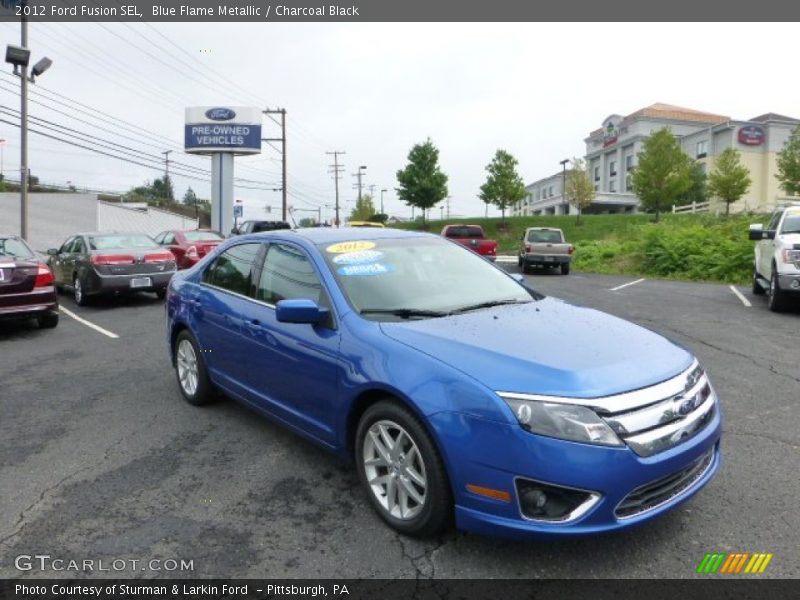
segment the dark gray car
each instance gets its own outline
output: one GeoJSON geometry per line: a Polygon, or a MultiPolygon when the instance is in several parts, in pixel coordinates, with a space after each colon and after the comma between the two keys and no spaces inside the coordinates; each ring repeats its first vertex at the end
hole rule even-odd
{"type": "Polygon", "coordinates": [[[48,264],[54,273],[56,285],[59,289],[68,288],[73,291],[75,302],[83,306],[89,296],[107,293],[121,293],[142,291],[153,292],[161,299],[165,296],[167,286],[176,269],[175,257],[167,250],[161,247],[148,235],[135,233],[86,233],[75,235],[67,239],[60,248],[48,250],[48,264]]]}

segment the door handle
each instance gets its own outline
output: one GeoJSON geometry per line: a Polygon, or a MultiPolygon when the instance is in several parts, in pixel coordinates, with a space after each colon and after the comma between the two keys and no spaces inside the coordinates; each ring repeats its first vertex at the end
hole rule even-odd
{"type": "Polygon", "coordinates": [[[257,333],[264,331],[264,328],[258,320],[254,319],[250,321],[249,321],[248,325],[251,330],[257,333]]]}

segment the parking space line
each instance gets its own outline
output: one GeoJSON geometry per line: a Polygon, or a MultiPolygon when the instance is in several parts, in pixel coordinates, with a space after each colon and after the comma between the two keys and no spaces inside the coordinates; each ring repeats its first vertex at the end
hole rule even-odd
{"type": "Polygon", "coordinates": [[[730,289],[741,301],[745,307],[752,307],[751,302],[734,286],[730,285],[730,289]]]}
{"type": "Polygon", "coordinates": [[[645,278],[642,278],[637,280],[629,282],[626,283],[610,289],[609,291],[617,291],[627,287],[630,286],[640,283],[646,280],[645,278]]]}
{"type": "Polygon", "coordinates": [[[80,323],[110,338],[114,339],[118,339],[120,337],[118,335],[84,319],[60,305],[59,311],[65,314],[80,323]]]}

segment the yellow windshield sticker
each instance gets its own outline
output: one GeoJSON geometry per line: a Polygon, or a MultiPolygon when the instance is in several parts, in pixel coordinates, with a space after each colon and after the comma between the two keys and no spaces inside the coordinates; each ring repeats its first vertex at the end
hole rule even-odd
{"type": "Polygon", "coordinates": [[[330,253],[344,253],[364,251],[373,249],[376,245],[373,241],[349,241],[347,242],[343,242],[331,245],[326,248],[326,251],[330,253]]]}

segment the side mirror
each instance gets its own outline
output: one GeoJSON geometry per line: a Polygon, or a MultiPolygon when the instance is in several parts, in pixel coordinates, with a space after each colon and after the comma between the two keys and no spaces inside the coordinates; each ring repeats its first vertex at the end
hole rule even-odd
{"type": "Polygon", "coordinates": [[[51,256],[57,256],[58,254],[58,249],[52,248],[51,248],[47,250],[47,254],[51,256]]]}
{"type": "Polygon", "coordinates": [[[313,301],[309,299],[289,299],[279,301],[276,306],[276,317],[277,321],[286,323],[309,324],[316,324],[321,322],[328,316],[329,312],[328,308],[323,308],[313,301]]]}
{"type": "Polygon", "coordinates": [[[760,240],[764,239],[763,232],[763,224],[751,224],[749,227],[749,240],[760,240]]]}
{"type": "Polygon", "coordinates": [[[517,282],[521,284],[525,284],[525,278],[522,274],[518,273],[510,273],[510,276],[517,282]]]}
{"type": "Polygon", "coordinates": [[[776,236],[776,230],[767,230],[763,232],[763,238],[765,239],[769,239],[774,240],[776,236]]]}

